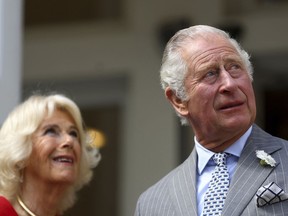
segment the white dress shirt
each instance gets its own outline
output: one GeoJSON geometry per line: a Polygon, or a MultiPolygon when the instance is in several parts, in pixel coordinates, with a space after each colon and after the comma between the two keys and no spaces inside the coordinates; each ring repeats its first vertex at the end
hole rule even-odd
{"type": "MultiPolygon", "coordinates": [[[[196,137],[194,137],[195,143],[195,147],[197,152],[198,158],[197,181],[197,195],[198,211],[198,215],[202,215],[204,196],[208,188],[210,181],[212,177],[212,173],[215,167],[215,163],[212,160],[213,152],[205,148],[197,141],[196,137]]],[[[224,152],[232,154],[227,159],[227,165],[229,173],[229,178],[231,182],[237,163],[241,153],[250,134],[252,130],[252,125],[237,141],[226,149],[224,152]]]]}

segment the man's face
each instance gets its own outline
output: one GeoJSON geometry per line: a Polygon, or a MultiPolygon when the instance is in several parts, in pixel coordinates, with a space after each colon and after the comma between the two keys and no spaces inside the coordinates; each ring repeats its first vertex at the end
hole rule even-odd
{"type": "Polygon", "coordinates": [[[188,63],[189,67],[186,79],[184,84],[188,96],[188,100],[185,104],[188,118],[193,128],[198,141],[203,145],[207,144],[206,148],[212,149],[217,146],[208,146],[214,142],[226,142],[230,140],[234,137],[238,139],[249,127],[255,121],[256,111],[256,107],[254,93],[251,79],[250,79],[246,68],[242,60],[237,52],[227,40],[217,37],[211,37],[209,40],[198,39],[197,46],[187,44],[183,53],[184,57],[188,63]]]}

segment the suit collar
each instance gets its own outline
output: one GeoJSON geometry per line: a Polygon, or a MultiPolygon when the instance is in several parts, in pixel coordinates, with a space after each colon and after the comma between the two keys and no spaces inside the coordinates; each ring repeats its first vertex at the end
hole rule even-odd
{"type": "Polygon", "coordinates": [[[175,171],[175,175],[171,178],[170,185],[170,191],[171,197],[175,206],[176,215],[183,216],[197,216],[197,200],[196,196],[197,192],[196,185],[196,172],[197,156],[195,147],[192,152],[185,162],[181,165],[175,171]]]}
{"type": "Polygon", "coordinates": [[[263,183],[267,177],[273,170],[276,167],[264,167],[259,164],[259,160],[256,156],[255,151],[258,150],[263,150],[269,154],[271,154],[281,149],[281,145],[274,141],[272,136],[262,130],[257,126],[253,125],[252,133],[248,139],[246,144],[240,157],[233,177],[222,214],[231,216],[232,215],[241,215],[241,213],[251,200],[254,196],[259,188],[263,183]]]}
{"type": "MultiPolygon", "coordinates": [[[[256,157],[255,150],[263,150],[269,154],[272,154],[281,149],[280,144],[276,143],[272,136],[268,134],[257,126],[253,125],[252,132],[248,139],[239,159],[230,187],[222,214],[225,216],[240,215],[254,196],[269,174],[273,171],[274,167],[262,167],[259,163],[259,159],[256,157]]],[[[196,180],[197,158],[197,154],[195,148],[185,162],[177,168],[169,183],[170,185],[169,189],[170,191],[172,201],[175,205],[176,215],[183,216],[197,216],[197,190],[196,188],[197,184],[196,180]]]]}
{"type": "MultiPolygon", "coordinates": [[[[208,162],[210,159],[215,153],[209,150],[204,147],[197,141],[196,137],[194,137],[195,147],[198,157],[197,170],[199,175],[201,175],[208,162]]],[[[244,148],[246,142],[251,133],[252,129],[252,125],[241,137],[224,151],[239,158],[241,153],[244,148]]]]}

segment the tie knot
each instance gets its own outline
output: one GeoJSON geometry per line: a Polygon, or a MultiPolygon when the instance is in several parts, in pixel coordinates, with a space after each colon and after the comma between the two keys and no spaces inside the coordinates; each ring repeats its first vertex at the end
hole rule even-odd
{"type": "Polygon", "coordinates": [[[226,165],[226,158],[227,158],[229,154],[224,152],[225,153],[218,153],[214,154],[213,159],[217,166],[221,166],[226,165]]]}

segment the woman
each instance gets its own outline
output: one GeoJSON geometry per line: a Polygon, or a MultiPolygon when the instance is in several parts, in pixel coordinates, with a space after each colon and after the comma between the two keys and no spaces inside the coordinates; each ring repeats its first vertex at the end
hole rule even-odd
{"type": "Polygon", "coordinates": [[[89,146],[92,141],[86,133],[79,108],[73,101],[62,95],[55,94],[48,96],[32,96],[27,100],[12,111],[2,126],[0,133],[0,216],[31,216],[35,215],[46,216],[57,216],[62,214],[65,210],[73,205],[75,200],[75,193],[84,185],[89,182],[92,176],[92,168],[96,166],[100,158],[98,150],[89,146]]]}

